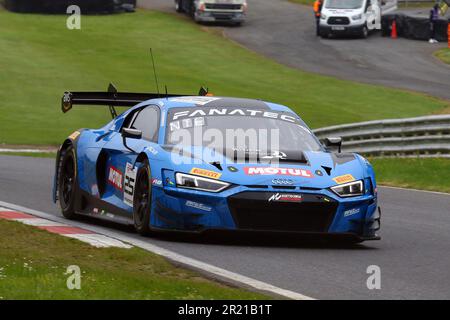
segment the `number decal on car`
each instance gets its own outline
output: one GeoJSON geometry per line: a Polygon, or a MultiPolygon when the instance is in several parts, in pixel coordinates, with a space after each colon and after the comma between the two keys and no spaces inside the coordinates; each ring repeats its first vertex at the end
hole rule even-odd
{"type": "Polygon", "coordinates": [[[133,205],[133,201],[135,184],[136,180],[137,168],[132,166],[132,164],[127,162],[124,180],[124,203],[132,207],[133,205]]]}

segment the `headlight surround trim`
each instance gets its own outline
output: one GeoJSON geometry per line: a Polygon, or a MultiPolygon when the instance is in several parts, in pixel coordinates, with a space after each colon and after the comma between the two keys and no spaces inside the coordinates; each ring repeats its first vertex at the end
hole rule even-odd
{"type": "Polygon", "coordinates": [[[194,175],[178,172],[175,174],[176,186],[180,188],[217,193],[222,191],[229,187],[231,184],[223,181],[212,179],[194,175]],[[218,187],[216,189],[210,188],[214,185],[218,187]],[[210,187],[209,188],[208,187],[208,183],[210,187]]]}
{"type": "Polygon", "coordinates": [[[334,186],[330,188],[332,191],[340,197],[345,198],[352,197],[361,196],[365,194],[364,184],[364,180],[356,180],[358,181],[354,181],[334,186]],[[355,186],[358,189],[354,189],[355,186]]]}

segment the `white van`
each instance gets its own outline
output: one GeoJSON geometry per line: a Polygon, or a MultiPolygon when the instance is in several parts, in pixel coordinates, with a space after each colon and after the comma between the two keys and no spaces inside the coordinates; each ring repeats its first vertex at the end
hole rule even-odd
{"type": "Polygon", "coordinates": [[[397,9],[397,0],[382,1],[378,0],[324,0],[322,7],[319,28],[319,32],[320,36],[325,37],[336,35],[348,35],[366,38],[371,30],[381,30],[381,17],[382,13],[386,13],[397,9]]]}
{"type": "Polygon", "coordinates": [[[185,12],[192,16],[196,22],[224,22],[237,25],[241,24],[245,20],[247,8],[247,4],[246,0],[175,0],[175,9],[179,12],[185,12]]]}

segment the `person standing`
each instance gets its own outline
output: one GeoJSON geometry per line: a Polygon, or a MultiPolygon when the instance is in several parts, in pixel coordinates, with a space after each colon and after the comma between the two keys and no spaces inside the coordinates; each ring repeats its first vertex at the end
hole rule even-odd
{"type": "Polygon", "coordinates": [[[322,7],[323,3],[322,0],[315,0],[314,5],[314,11],[316,22],[316,35],[319,36],[320,34],[319,30],[320,24],[320,20],[322,7]]]}
{"type": "Polygon", "coordinates": [[[439,5],[437,4],[436,3],[430,11],[430,15],[429,19],[430,25],[430,36],[429,43],[437,43],[439,42],[435,39],[436,33],[436,29],[437,21],[439,18],[439,5]]]}

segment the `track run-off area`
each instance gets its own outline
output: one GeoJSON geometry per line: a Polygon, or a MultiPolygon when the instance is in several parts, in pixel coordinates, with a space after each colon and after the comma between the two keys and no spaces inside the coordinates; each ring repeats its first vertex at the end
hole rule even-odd
{"type": "MultiPolygon", "coordinates": [[[[113,224],[108,224],[89,219],[82,222],[96,227],[96,232],[125,241],[123,237],[163,249],[206,264],[246,277],[304,296],[319,299],[450,299],[450,293],[450,223],[450,195],[430,192],[383,187],[379,187],[380,204],[382,208],[382,241],[368,242],[353,247],[331,246],[280,237],[267,239],[252,237],[241,239],[228,235],[223,238],[205,241],[188,238],[168,236],[155,238],[138,236],[132,229],[113,224]],[[381,289],[369,290],[366,284],[368,277],[367,268],[372,265],[379,266],[381,271],[381,289]]],[[[9,203],[44,212],[57,217],[61,216],[59,207],[51,202],[52,181],[55,162],[53,159],[9,156],[0,156],[0,200],[9,203]]]]}

